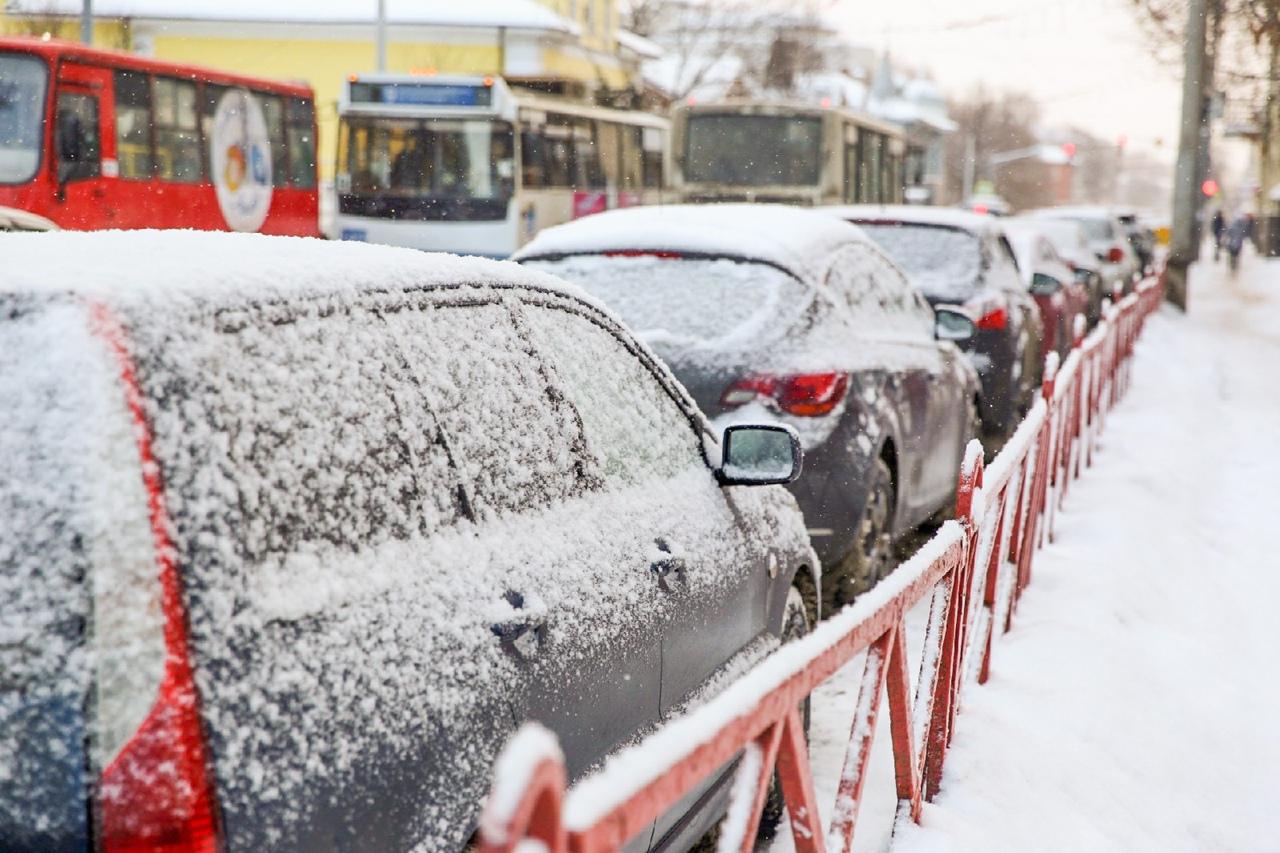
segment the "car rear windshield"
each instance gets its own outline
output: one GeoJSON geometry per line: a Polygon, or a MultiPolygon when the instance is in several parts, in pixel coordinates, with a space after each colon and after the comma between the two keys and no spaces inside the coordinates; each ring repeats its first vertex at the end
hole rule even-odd
{"type": "Polygon", "coordinates": [[[967,299],[973,294],[981,271],[981,252],[978,237],[956,228],[926,224],[879,222],[857,223],[908,275],[916,286],[930,299],[967,299]]]}
{"type": "Polygon", "coordinates": [[[1103,218],[1081,217],[1072,217],[1073,221],[1079,222],[1082,226],[1088,239],[1092,242],[1108,240],[1112,240],[1115,236],[1113,226],[1110,220],[1103,218]]]}
{"type": "Polygon", "coordinates": [[[531,264],[578,284],[613,309],[638,335],[650,343],[725,349],[784,329],[810,300],[810,294],[797,278],[765,264],[721,258],[671,258],[652,255],[635,256],[585,255],[550,261],[536,261],[531,264]]]}

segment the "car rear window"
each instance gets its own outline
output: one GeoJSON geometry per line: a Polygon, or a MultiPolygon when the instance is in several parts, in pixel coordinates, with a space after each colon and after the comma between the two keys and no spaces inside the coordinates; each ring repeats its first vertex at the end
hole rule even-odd
{"type": "Polygon", "coordinates": [[[908,223],[858,222],[861,228],[904,270],[915,286],[931,299],[963,301],[973,295],[981,270],[981,252],[979,238],[965,231],[948,227],[908,223]]]}
{"type": "Polygon", "coordinates": [[[769,265],[725,259],[671,258],[649,255],[633,256],[579,255],[552,261],[531,261],[530,265],[575,282],[609,306],[643,339],[652,344],[713,349],[734,348],[785,329],[811,301],[811,292],[791,275],[769,265]]]}
{"type": "Polygon", "coordinates": [[[1087,239],[1094,242],[1114,239],[1115,234],[1112,222],[1105,218],[1083,217],[1072,217],[1073,221],[1079,222],[1083,228],[1087,239]]]}

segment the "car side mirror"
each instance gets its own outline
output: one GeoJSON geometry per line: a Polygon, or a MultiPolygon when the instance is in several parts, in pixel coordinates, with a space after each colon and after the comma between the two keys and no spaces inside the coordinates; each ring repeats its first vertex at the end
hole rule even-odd
{"type": "Polygon", "coordinates": [[[942,306],[938,306],[934,308],[935,320],[935,338],[942,341],[963,342],[970,340],[976,335],[977,329],[976,325],[972,319],[960,309],[942,306]]]}
{"type": "Polygon", "coordinates": [[[722,467],[715,473],[721,485],[763,485],[791,483],[799,477],[803,463],[803,452],[798,435],[792,428],[778,424],[768,425],[736,425],[727,427],[724,432],[722,446],[722,467]]]}
{"type": "Polygon", "coordinates": [[[1061,283],[1054,278],[1046,274],[1037,272],[1033,274],[1030,290],[1032,295],[1043,296],[1051,296],[1059,291],[1062,287],[1061,283]]]}

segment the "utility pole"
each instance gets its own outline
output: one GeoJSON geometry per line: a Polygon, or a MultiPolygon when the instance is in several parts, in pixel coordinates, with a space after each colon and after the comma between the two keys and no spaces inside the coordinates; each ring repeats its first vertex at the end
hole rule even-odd
{"type": "Polygon", "coordinates": [[[81,20],[81,41],[86,45],[91,45],[93,41],[93,17],[92,0],[83,0],[81,20]]]}
{"type": "Polygon", "coordinates": [[[386,0],[378,0],[376,16],[376,70],[380,73],[385,72],[387,67],[387,35],[386,0]]]}
{"type": "Polygon", "coordinates": [[[1187,307],[1188,296],[1187,279],[1189,265],[1198,259],[1199,250],[1196,218],[1199,206],[1200,178],[1202,158],[1201,147],[1208,144],[1201,128],[1206,119],[1205,99],[1207,11],[1206,0],[1189,0],[1184,49],[1183,101],[1175,177],[1171,248],[1167,267],[1166,298],[1184,312],[1187,307]]]}

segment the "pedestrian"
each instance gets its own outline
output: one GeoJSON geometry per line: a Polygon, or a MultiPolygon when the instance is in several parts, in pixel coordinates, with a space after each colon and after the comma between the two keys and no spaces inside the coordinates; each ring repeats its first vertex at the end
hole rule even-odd
{"type": "Polygon", "coordinates": [[[1211,228],[1214,239],[1214,258],[1215,262],[1219,260],[1223,241],[1223,236],[1226,229],[1226,222],[1221,207],[1214,212],[1211,222],[1211,228]]]}
{"type": "Polygon", "coordinates": [[[1226,233],[1226,240],[1229,257],[1229,267],[1233,273],[1238,269],[1239,257],[1245,242],[1249,237],[1253,229],[1250,217],[1246,214],[1241,214],[1234,219],[1226,233]]]}

